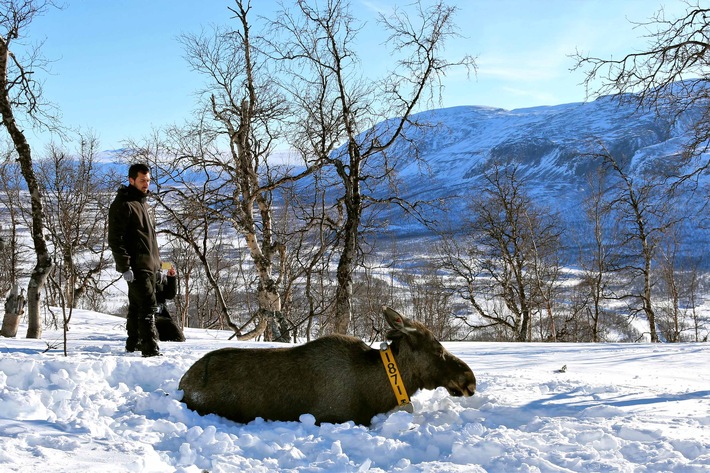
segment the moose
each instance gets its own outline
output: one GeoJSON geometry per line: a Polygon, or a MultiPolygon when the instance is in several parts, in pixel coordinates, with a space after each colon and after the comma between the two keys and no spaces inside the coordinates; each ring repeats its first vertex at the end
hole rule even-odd
{"type": "Polygon", "coordinates": [[[394,380],[391,367],[387,371],[379,350],[370,347],[358,338],[344,335],[328,335],[301,345],[285,348],[224,348],[207,353],[190,367],[180,380],[179,389],[183,391],[183,403],[201,415],[212,413],[240,423],[247,423],[257,418],[274,421],[297,421],[302,414],[311,414],[318,423],[341,423],[349,421],[368,426],[376,414],[388,412],[403,404],[393,390],[395,381],[411,394],[420,389],[446,388],[451,396],[473,396],[477,380],[468,365],[445,349],[425,326],[402,316],[390,307],[382,307],[382,314],[391,328],[386,335],[392,354],[396,361],[398,379],[394,380]]]}

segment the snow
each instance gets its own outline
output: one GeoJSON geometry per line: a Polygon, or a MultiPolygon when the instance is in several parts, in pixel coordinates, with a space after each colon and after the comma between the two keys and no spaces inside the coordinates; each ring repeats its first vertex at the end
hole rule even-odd
{"type": "Polygon", "coordinates": [[[468,363],[478,378],[478,392],[472,398],[452,398],[442,389],[413,394],[414,414],[401,411],[377,416],[370,429],[352,423],[315,425],[312,415],[303,415],[300,422],[268,422],[259,419],[243,426],[214,415],[200,416],[182,404],[177,382],[189,366],[206,352],[226,346],[267,346],[263,343],[229,341],[227,332],[186,329],[187,343],[161,343],[162,357],[146,359],[124,351],[125,333],[123,318],[88,311],[74,311],[68,338],[68,356],[63,356],[61,331],[45,330],[42,340],[0,338],[0,471],[104,472],[230,472],[234,471],[349,472],[704,472],[710,471],[710,344],[549,344],[444,342],[445,347],[468,363]]]}

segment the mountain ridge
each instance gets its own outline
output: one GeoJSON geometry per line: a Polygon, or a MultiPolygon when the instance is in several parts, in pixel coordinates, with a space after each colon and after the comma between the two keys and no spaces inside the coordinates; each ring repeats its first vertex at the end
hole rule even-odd
{"type": "MultiPolygon", "coordinates": [[[[437,182],[445,187],[473,184],[493,162],[519,165],[526,176],[532,180],[548,179],[553,182],[563,178],[571,183],[580,184],[591,169],[599,165],[591,156],[602,147],[629,168],[630,175],[642,172],[649,160],[678,156],[682,152],[691,121],[682,116],[675,122],[652,111],[642,111],[629,101],[620,101],[613,97],[603,97],[594,101],[510,110],[473,106],[463,106],[425,111],[412,116],[412,121],[428,124],[427,128],[420,130],[413,126],[407,130],[407,138],[416,142],[420,157],[435,176],[446,175],[446,180],[437,182]]],[[[398,168],[399,178],[408,181],[408,187],[421,190],[423,184],[416,163],[404,161],[398,168]]]]}

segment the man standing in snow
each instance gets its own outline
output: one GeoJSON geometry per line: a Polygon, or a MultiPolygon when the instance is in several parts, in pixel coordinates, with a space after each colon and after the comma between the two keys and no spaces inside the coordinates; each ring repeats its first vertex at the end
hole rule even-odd
{"type": "Polygon", "coordinates": [[[126,350],[131,353],[140,347],[143,357],[160,356],[155,320],[158,308],[156,297],[156,286],[161,275],[160,269],[161,264],[154,224],[150,216],[147,200],[151,178],[150,169],[144,164],[137,163],[130,166],[128,175],[129,186],[121,185],[109,210],[108,242],[114,257],[116,268],[128,283],[128,291],[129,307],[127,321],[127,333],[126,350]]]}

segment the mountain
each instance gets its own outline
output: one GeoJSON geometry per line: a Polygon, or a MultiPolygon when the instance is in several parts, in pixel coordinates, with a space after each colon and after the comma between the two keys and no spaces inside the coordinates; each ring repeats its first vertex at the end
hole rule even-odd
{"type": "MultiPolygon", "coordinates": [[[[692,110],[680,115],[675,121],[670,120],[674,112],[669,104],[665,109],[666,113],[639,109],[634,101],[607,96],[591,102],[577,103],[511,110],[473,106],[464,106],[426,111],[413,116],[413,121],[427,126],[411,126],[406,130],[407,140],[416,144],[420,158],[415,160],[410,146],[401,139],[389,152],[399,160],[398,171],[401,196],[411,201],[446,199],[449,206],[448,216],[455,216],[466,211],[472,188],[480,182],[484,173],[493,163],[518,165],[518,174],[526,180],[526,188],[537,203],[559,211],[568,224],[578,224],[581,217],[580,207],[590,189],[588,175],[601,166],[601,159],[592,155],[603,148],[613,156],[632,177],[638,177],[678,159],[697,112],[692,110]]],[[[394,228],[401,236],[423,234],[421,226],[401,223],[394,228]]],[[[401,215],[392,212],[386,216],[392,222],[402,222],[401,215]]],[[[688,196],[690,205],[699,205],[698,196],[688,196]]]]}
{"type": "Polygon", "coordinates": [[[471,186],[493,162],[517,164],[542,195],[556,196],[555,187],[584,184],[586,174],[599,165],[599,161],[589,156],[602,143],[611,154],[630,164],[632,173],[642,170],[648,159],[675,156],[681,151],[685,129],[674,128],[669,121],[651,112],[640,113],[632,103],[620,103],[609,96],[592,102],[511,110],[470,106],[426,111],[414,117],[417,122],[437,125],[417,133],[416,141],[423,160],[437,179],[433,182],[425,176],[418,177],[418,164],[410,161],[399,168],[400,175],[418,192],[437,197],[455,195],[471,186]]]}

